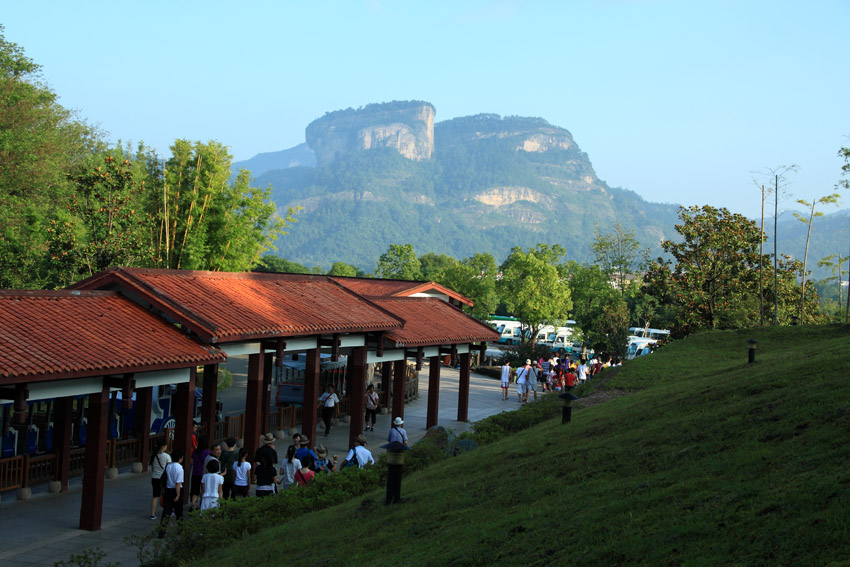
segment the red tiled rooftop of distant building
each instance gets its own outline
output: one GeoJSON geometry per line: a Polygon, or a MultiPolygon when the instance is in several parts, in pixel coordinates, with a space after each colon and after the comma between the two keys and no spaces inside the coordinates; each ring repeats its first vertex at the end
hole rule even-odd
{"type": "Polygon", "coordinates": [[[40,291],[1,290],[0,295],[0,382],[25,381],[35,379],[67,378],[182,368],[225,361],[225,356],[217,350],[199,344],[138,305],[114,292],[40,291]]]}
{"type": "Polygon", "coordinates": [[[147,300],[169,317],[186,325],[206,341],[221,342],[314,334],[378,331],[401,327],[402,322],[327,276],[263,273],[241,273],[123,268],[113,268],[74,285],[74,289],[106,288],[111,289],[125,288],[147,300]]]}
{"type": "Polygon", "coordinates": [[[472,300],[459,293],[433,281],[426,282],[401,280],[390,280],[355,277],[339,277],[335,276],[332,278],[340,284],[365,297],[408,297],[431,290],[449,297],[460,303],[471,306],[474,304],[472,300]]]}
{"type": "Polygon", "coordinates": [[[373,302],[406,321],[403,329],[395,329],[387,332],[388,341],[408,346],[417,346],[485,341],[497,341],[501,336],[487,325],[478,321],[445,302],[435,298],[373,298],[373,302]]]}

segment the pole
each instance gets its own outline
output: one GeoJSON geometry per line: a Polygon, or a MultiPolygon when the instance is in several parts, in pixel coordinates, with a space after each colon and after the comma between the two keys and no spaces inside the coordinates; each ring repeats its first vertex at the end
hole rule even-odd
{"type": "Polygon", "coordinates": [[[774,320],[773,322],[774,326],[778,326],[778,296],[779,292],[778,285],[778,248],[777,244],[778,208],[778,175],[775,175],[775,197],[774,220],[774,320]]]}

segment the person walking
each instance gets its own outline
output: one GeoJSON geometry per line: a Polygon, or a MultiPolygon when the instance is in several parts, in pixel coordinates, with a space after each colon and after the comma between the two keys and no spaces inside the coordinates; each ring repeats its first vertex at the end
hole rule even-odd
{"type": "Polygon", "coordinates": [[[252,464],[248,461],[248,449],[243,447],[239,451],[237,460],[233,465],[235,475],[234,482],[234,498],[247,498],[250,485],[252,464]]]}
{"type": "Polygon", "coordinates": [[[374,464],[374,459],[370,451],[364,446],[368,443],[365,437],[362,433],[354,439],[354,445],[349,451],[347,455],[341,464],[340,469],[341,470],[349,466],[357,465],[360,469],[369,464],[374,464]]]}
{"type": "Polygon", "coordinates": [[[511,380],[513,374],[513,370],[508,360],[506,360],[501,368],[501,382],[502,400],[504,401],[508,399],[509,393],[508,391],[511,380]]]}
{"type": "Polygon", "coordinates": [[[223,496],[223,489],[224,477],[220,474],[220,462],[216,459],[210,459],[206,467],[206,472],[202,478],[202,492],[200,504],[200,510],[207,510],[219,507],[219,501],[223,496]]]}
{"type": "Polygon", "coordinates": [[[236,448],[237,443],[236,439],[232,437],[228,437],[225,441],[225,448],[220,458],[221,468],[224,473],[223,494],[223,499],[233,499],[235,496],[233,491],[235,476],[233,465],[237,460],[238,456],[238,452],[236,448]]]}
{"type": "Polygon", "coordinates": [[[339,399],[334,392],[333,385],[329,384],[327,386],[326,392],[321,395],[319,399],[319,405],[322,411],[322,418],[325,425],[325,436],[329,436],[331,425],[331,421],[336,415],[339,402],[339,399]]]}
{"type": "Polygon", "coordinates": [[[269,453],[262,456],[263,460],[256,468],[256,482],[255,495],[258,497],[264,497],[274,494],[276,484],[278,479],[276,473],[276,461],[272,461],[269,453]]]}
{"type": "Polygon", "coordinates": [[[401,417],[396,417],[394,420],[387,439],[388,443],[391,443],[396,441],[405,445],[408,445],[408,437],[406,431],[401,427],[404,423],[401,417]]]}
{"type": "Polygon", "coordinates": [[[295,485],[305,487],[314,479],[315,475],[314,471],[311,468],[313,464],[313,459],[309,454],[301,464],[301,468],[294,474],[294,481],[295,485]]]}
{"type": "Polygon", "coordinates": [[[192,466],[190,492],[191,499],[190,506],[190,510],[194,510],[198,507],[201,493],[201,483],[204,472],[204,463],[207,457],[210,453],[209,449],[210,445],[208,437],[204,436],[200,436],[197,440],[198,444],[192,455],[192,466]]]}
{"type": "Polygon", "coordinates": [[[536,402],[539,376],[538,371],[537,362],[533,361],[527,370],[526,377],[526,382],[525,401],[528,402],[529,394],[533,392],[533,398],[536,402]]]}
{"type": "Polygon", "coordinates": [[[527,377],[530,370],[530,359],[526,359],[526,365],[517,369],[516,374],[516,379],[518,400],[521,404],[525,401],[527,394],[527,377]]]}
{"type": "Polygon", "coordinates": [[[379,397],[372,384],[369,384],[365,396],[365,405],[366,409],[365,416],[365,430],[370,431],[374,431],[374,428],[376,420],[376,415],[379,408],[379,397]],[[371,427],[369,427],[370,419],[371,417],[371,427]]]}
{"type": "Polygon", "coordinates": [[[163,497],[163,507],[159,530],[158,538],[164,538],[169,518],[173,512],[177,522],[183,521],[183,498],[184,470],[182,465],[184,457],[182,451],[176,449],[172,455],[172,462],[165,467],[164,475],[166,476],[166,480],[165,491],[163,497]]]}
{"type": "Polygon", "coordinates": [[[151,469],[152,498],[150,520],[156,520],[156,513],[162,492],[163,485],[162,476],[167,465],[172,462],[170,455],[165,451],[166,447],[166,443],[164,440],[157,441],[155,452],[151,455],[149,465],[151,469]]]}
{"type": "Polygon", "coordinates": [[[317,457],[313,468],[315,472],[323,472],[327,473],[335,471],[335,461],[328,459],[328,453],[327,448],[321,445],[317,445],[315,450],[317,457]]]}
{"type": "Polygon", "coordinates": [[[295,473],[302,468],[301,462],[295,457],[296,450],[294,445],[290,445],[287,451],[287,455],[281,465],[280,476],[280,482],[285,490],[292,486],[295,480],[295,473]]]}
{"type": "Polygon", "coordinates": [[[275,441],[274,435],[270,432],[268,432],[260,437],[261,446],[255,451],[254,460],[255,466],[257,466],[265,460],[269,460],[273,463],[277,463],[278,455],[274,447],[275,441]]]}

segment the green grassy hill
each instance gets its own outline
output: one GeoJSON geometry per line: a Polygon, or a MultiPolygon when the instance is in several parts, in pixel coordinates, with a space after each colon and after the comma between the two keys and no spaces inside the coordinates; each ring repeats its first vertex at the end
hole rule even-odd
{"type": "MultiPolygon", "coordinates": [[[[589,384],[578,391],[586,402],[602,397],[605,401],[576,408],[569,426],[555,419],[405,477],[401,504],[386,508],[383,489],[330,508],[297,517],[279,517],[280,523],[226,548],[211,551],[216,564],[241,565],[248,557],[252,564],[351,565],[596,565],[850,565],[850,326],[824,326],[705,333],[676,343],[610,373],[604,383],[589,384]],[[757,363],[747,365],[747,339],[758,340],[757,363]]],[[[200,567],[211,564],[208,557],[192,564],[200,567]]]]}

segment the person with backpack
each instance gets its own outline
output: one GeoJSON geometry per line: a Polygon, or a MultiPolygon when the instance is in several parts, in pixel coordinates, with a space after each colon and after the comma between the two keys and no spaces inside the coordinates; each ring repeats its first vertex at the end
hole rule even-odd
{"type": "Polygon", "coordinates": [[[360,469],[369,464],[374,464],[374,459],[370,451],[364,446],[368,443],[365,437],[361,432],[354,440],[354,445],[349,451],[347,455],[341,464],[340,469],[343,469],[349,466],[356,466],[360,469]]]}
{"type": "Polygon", "coordinates": [[[317,458],[314,463],[314,470],[318,473],[322,472],[326,473],[335,472],[335,462],[329,459],[328,458],[328,453],[327,448],[321,445],[317,445],[315,451],[317,458]]]}
{"type": "Polygon", "coordinates": [[[156,449],[150,458],[149,465],[151,469],[151,480],[153,496],[151,504],[151,513],[149,519],[156,520],[156,513],[162,492],[163,485],[162,476],[167,465],[172,462],[170,455],[165,451],[167,443],[163,440],[159,440],[156,445],[156,449]]]}

